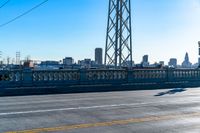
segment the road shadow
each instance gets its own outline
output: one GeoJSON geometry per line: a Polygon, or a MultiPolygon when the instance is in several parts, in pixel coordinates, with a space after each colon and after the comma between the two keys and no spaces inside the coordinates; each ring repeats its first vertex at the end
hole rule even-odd
{"type": "Polygon", "coordinates": [[[170,95],[183,92],[187,90],[184,88],[177,88],[163,92],[161,92],[153,96],[159,96],[170,95]]]}

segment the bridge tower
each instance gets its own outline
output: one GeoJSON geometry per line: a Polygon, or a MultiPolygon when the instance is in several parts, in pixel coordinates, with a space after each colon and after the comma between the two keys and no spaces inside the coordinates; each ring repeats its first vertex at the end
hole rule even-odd
{"type": "Polygon", "coordinates": [[[107,31],[106,38],[105,57],[105,65],[115,66],[115,68],[119,67],[119,68],[124,66],[127,67],[131,67],[132,65],[132,38],[131,19],[131,0],[109,0],[109,9],[108,14],[107,31]]]}

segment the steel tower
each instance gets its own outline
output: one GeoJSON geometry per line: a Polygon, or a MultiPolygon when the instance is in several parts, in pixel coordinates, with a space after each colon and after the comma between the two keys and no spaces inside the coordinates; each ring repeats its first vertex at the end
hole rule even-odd
{"type": "Polygon", "coordinates": [[[131,19],[131,0],[109,0],[109,8],[108,15],[107,30],[106,39],[105,58],[105,65],[108,65],[115,66],[115,68],[124,66],[129,67],[133,66],[132,65],[132,38],[131,19]]]}

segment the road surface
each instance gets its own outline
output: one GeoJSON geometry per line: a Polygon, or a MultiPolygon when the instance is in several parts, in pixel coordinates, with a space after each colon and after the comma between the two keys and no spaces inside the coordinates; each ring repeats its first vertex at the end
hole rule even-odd
{"type": "Polygon", "coordinates": [[[195,133],[200,133],[200,88],[188,88],[184,89],[180,88],[179,89],[159,90],[128,91],[120,92],[90,93],[68,94],[51,95],[29,96],[7,97],[0,97],[0,132],[3,133],[162,133],[186,133],[190,132],[195,133]]]}

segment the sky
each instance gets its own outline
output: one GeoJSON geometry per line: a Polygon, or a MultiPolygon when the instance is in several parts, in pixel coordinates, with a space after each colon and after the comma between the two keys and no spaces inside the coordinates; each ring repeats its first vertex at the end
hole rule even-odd
{"type": "MultiPolygon", "coordinates": [[[[94,59],[94,49],[97,47],[105,48],[106,33],[108,6],[108,0],[49,0],[48,2],[30,13],[15,21],[3,27],[0,27],[0,49],[4,58],[10,57],[15,58],[15,53],[20,50],[21,54],[21,58],[23,59],[30,54],[32,60],[60,60],[66,57],[73,57],[76,61],[86,58],[90,58],[94,59]]],[[[182,63],[186,52],[189,53],[190,60],[192,63],[196,63],[198,59],[198,47],[197,43],[200,39],[200,0],[131,0],[132,9],[133,58],[136,63],[140,63],[143,55],[148,54],[151,63],[163,61],[167,64],[170,58],[177,58],[179,64],[182,63]]],[[[44,0],[11,0],[7,5],[0,9],[0,24],[4,23],[28,10],[44,0]]],[[[7,0],[0,0],[0,5],[1,5],[7,0]]]]}

